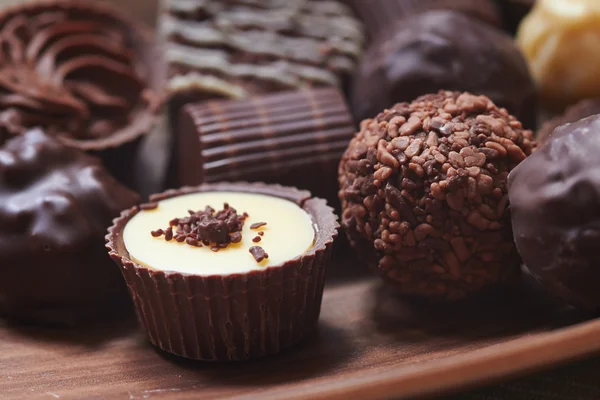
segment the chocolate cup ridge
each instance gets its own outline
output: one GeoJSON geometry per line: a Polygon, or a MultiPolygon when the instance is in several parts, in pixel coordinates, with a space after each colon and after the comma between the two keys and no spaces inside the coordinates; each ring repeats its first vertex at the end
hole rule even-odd
{"type": "MultiPolygon", "coordinates": [[[[126,35],[136,56],[133,67],[141,76],[143,87],[139,97],[130,112],[130,119],[124,126],[118,127],[108,135],[95,138],[76,138],[57,131],[56,136],[66,145],[85,151],[100,158],[111,174],[130,187],[134,184],[131,172],[135,157],[144,136],[152,131],[158,120],[160,109],[166,100],[163,89],[166,78],[166,69],[162,55],[155,42],[153,31],[126,15],[113,6],[96,2],[83,2],[75,0],[40,0],[32,2],[10,6],[0,11],[0,20],[6,20],[19,15],[31,15],[38,13],[66,12],[98,18],[108,21],[114,21],[115,25],[123,27],[123,31],[126,35]]],[[[24,132],[29,128],[23,127],[24,132]]]]}
{"type": "Polygon", "coordinates": [[[139,206],[124,211],[109,229],[106,238],[110,256],[120,267],[134,302],[140,323],[152,344],[165,351],[182,357],[207,361],[231,361],[255,358],[277,353],[300,342],[315,328],[320,313],[325,273],[339,225],[336,216],[323,199],[311,198],[309,192],[278,185],[240,182],[230,183],[205,184],[195,187],[186,187],[151,196],[150,203],[190,193],[217,191],[226,191],[265,194],[293,201],[309,213],[316,227],[314,246],[305,253],[282,264],[241,274],[203,276],[148,268],[131,261],[122,237],[122,231],[130,219],[140,211],[139,206]]]}

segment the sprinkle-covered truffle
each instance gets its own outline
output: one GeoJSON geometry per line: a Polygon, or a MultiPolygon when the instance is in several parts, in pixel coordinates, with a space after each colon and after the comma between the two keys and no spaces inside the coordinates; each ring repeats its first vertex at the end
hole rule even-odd
{"type": "Polygon", "coordinates": [[[343,209],[342,223],[353,246],[375,271],[394,284],[405,294],[457,298],[509,277],[518,271],[519,259],[512,239],[508,209],[507,174],[531,153],[535,145],[531,131],[523,129],[521,123],[486,97],[456,92],[440,92],[420,97],[411,103],[400,103],[361,124],[361,130],[351,142],[341,162],[339,171],[340,195],[343,209]]]}
{"type": "Polygon", "coordinates": [[[551,292],[576,306],[591,309],[600,309],[600,253],[597,248],[600,241],[600,151],[600,114],[579,121],[561,126],[555,130],[544,145],[510,174],[509,187],[513,230],[516,244],[525,264],[533,275],[551,292]]]}

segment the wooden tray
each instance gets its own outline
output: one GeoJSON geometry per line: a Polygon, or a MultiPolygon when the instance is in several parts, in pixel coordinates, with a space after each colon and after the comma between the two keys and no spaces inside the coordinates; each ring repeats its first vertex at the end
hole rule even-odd
{"type": "Polygon", "coordinates": [[[442,393],[544,368],[600,350],[600,320],[571,308],[548,296],[526,275],[523,281],[452,306],[438,306],[406,303],[350,259],[339,256],[332,268],[325,294],[319,330],[312,339],[301,346],[278,356],[256,361],[234,364],[216,364],[192,362],[168,356],[155,350],[138,330],[132,313],[117,321],[73,330],[57,330],[8,325],[0,326],[0,398],[90,398],[145,399],[151,398],[204,399],[228,397],[271,399],[294,398],[327,399],[411,397],[442,393]]]}

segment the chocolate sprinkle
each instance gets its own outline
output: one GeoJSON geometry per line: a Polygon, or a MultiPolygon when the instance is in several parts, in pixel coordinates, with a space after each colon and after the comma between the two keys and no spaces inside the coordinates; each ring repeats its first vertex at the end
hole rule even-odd
{"type": "Polygon", "coordinates": [[[268,224],[265,222],[256,222],[258,223],[253,223],[250,227],[250,229],[257,229],[263,226],[265,226],[268,224]]]}
{"type": "Polygon", "coordinates": [[[268,258],[268,255],[261,246],[253,246],[251,247],[250,247],[249,251],[252,255],[255,258],[256,262],[260,262],[268,258]]]}
{"type": "Polygon", "coordinates": [[[265,234],[263,233],[265,232],[261,231],[257,233],[259,236],[263,236],[265,234]]]}
{"type": "Polygon", "coordinates": [[[217,251],[221,248],[226,248],[228,244],[240,242],[242,238],[241,233],[247,214],[238,215],[236,210],[228,205],[228,203],[224,203],[222,210],[218,211],[207,205],[203,211],[188,210],[189,217],[173,218],[169,223],[171,227],[166,232],[161,230],[151,231],[152,237],[158,237],[164,234],[167,241],[173,238],[172,226],[177,230],[174,238],[178,242],[184,242],[190,246],[199,247],[200,240],[204,245],[209,246],[212,242],[211,250],[217,251]]]}
{"type": "Polygon", "coordinates": [[[253,238],[252,241],[256,243],[260,242],[261,241],[261,237],[259,236],[257,236],[253,238]]]}

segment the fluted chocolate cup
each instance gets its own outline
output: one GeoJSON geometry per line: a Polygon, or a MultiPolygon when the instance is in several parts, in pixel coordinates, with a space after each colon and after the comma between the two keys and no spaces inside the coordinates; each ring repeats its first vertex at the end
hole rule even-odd
{"type": "Polygon", "coordinates": [[[0,38],[3,42],[4,53],[0,75],[0,143],[11,136],[19,135],[34,127],[40,127],[66,144],[100,157],[111,174],[133,187],[132,164],[143,136],[153,129],[162,100],[163,65],[156,48],[152,32],[113,7],[96,2],[85,2],[78,0],[38,0],[5,8],[0,13],[0,38]]]}
{"type": "Polygon", "coordinates": [[[134,302],[140,323],[152,344],[164,351],[187,358],[209,361],[229,361],[250,359],[277,353],[300,342],[315,329],[320,312],[325,273],[338,227],[337,217],[323,199],[311,198],[309,192],[287,187],[257,183],[217,183],[172,190],[151,197],[150,204],[186,194],[218,191],[260,194],[290,200],[306,211],[311,218],[315,232],[313,245],[304,253],[281,264],[247,272],[224,275],[196,275],[148,268],[133,261],[125,245],[122,233],[127,224],[140,210],[140,206],[124,211],[109,229],[107,245],[110,255],[121,269],[134,302]]]}

